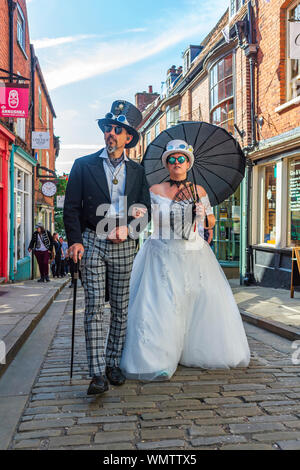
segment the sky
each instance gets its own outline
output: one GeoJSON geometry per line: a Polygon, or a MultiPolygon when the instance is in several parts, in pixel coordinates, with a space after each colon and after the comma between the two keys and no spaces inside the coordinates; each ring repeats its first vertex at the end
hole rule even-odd
{"type": "Polygon", "coordinates": [[[135,93],[148,90],[149,85],[153,85],[153,91],[160,93],[168,69],[173,64],[177,66],[183,65],[182,54],[189,44],[199,44],[215,25],[227,9],[230,0],[109,0],[26,0],[29,20],[30,40],[38,57],[57,117],[54,121],[55,135],[60,136],[61,150],[56,162],[57,173],[69,172],[75,158],[92,153],[104,145],[103,135],[96,121],[110,111],[111,103],[117,99],[124,99],[135,103],[135,93]]]}

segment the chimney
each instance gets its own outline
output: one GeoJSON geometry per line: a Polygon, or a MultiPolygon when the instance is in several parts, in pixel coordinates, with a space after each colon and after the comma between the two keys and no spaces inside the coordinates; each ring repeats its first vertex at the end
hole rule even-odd
{"type": "Polygon", "coordinates": [[[148,93],[152,94],[153,93],[153,89],[152,85],[149,85],[148,89],[149,89],[148,93]]]}

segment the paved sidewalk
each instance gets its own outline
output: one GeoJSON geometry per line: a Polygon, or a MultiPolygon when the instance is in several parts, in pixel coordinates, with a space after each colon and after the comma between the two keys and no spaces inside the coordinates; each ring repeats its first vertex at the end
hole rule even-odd
{"type": "Polygon", "coordinates": [[[300,339],[300,292],[294,292],[294,298],[290,298],[290,291],[285,289],[279,289],[256,286],[241,286],[238,279],[230,279],[229,282],[233,291],[235,298],[243,318],[243,320],[269,330],[275,333],[285,337],[291,340],[300,339]]]}
{"type": "MultiPolygon", "coordinates": [[[[179,450],[210,449],[300,449],[300,366],[292,364],[291,355],[291,342],[246,324],[251,354],[250,367],[227,370],[206,370],[179,366],[171,381],[146,383],[128,380],[122,387],[110,387],[109,391],[99,396],[89,397],[85,394],[89,383],[87,368],[83,323],[84,301],[83,289],[79,289],[77,306],[75,342],[74,374],[71,384],[69,378],[72,314],[72,296],[68,299],[42,366],[38,372],[14,433],[5,448],[14,449],[90,449],[94,450],[157,449],[179,450]]],[[[1,389],[3,397],[9,392],[1,389]]],[[[36,346],[32,343],[32,351],[36,351],[36,346]]]]}
{"type": "Polygon", "coordinates": [[[0,376],[13,359],[24,342],[48,309],[57,295],[70,280],[69,276],[61,279],[51,279],[51,281],[46,283],[38,283],[37,280],[22,281],[11,284],[0,284],[0,341],[4,342],[6,350],[6,364],[0,364],[0,376]]]}

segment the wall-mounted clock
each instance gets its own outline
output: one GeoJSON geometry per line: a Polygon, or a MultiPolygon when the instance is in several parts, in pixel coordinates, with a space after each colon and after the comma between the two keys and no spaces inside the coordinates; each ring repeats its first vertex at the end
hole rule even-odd
{"type": "Polygon", "coordinates": [[[55,183],[51,181],[45,181],[42,185],[42,189],[41,187],[42,193],[46,196],[51,197],[55,195],[57,191],[57,188],[55,183]]]}

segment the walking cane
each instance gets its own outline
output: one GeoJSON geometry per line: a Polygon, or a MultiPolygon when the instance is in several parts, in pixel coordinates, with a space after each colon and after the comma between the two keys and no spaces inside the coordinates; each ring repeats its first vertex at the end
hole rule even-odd
{"type": "Polygon", "coordinates": [[[80,261],[78,258],[78,262],[74,264],[73,285],[73,307],[72,328],[72,336],[71,357],[71,364],[70,375],[70,379],[72,379],[73,372],[73,368],[74,348],[75,326],[75,315],[76,305],[77,285],[77,281],[79,277],[80,261]]]}

